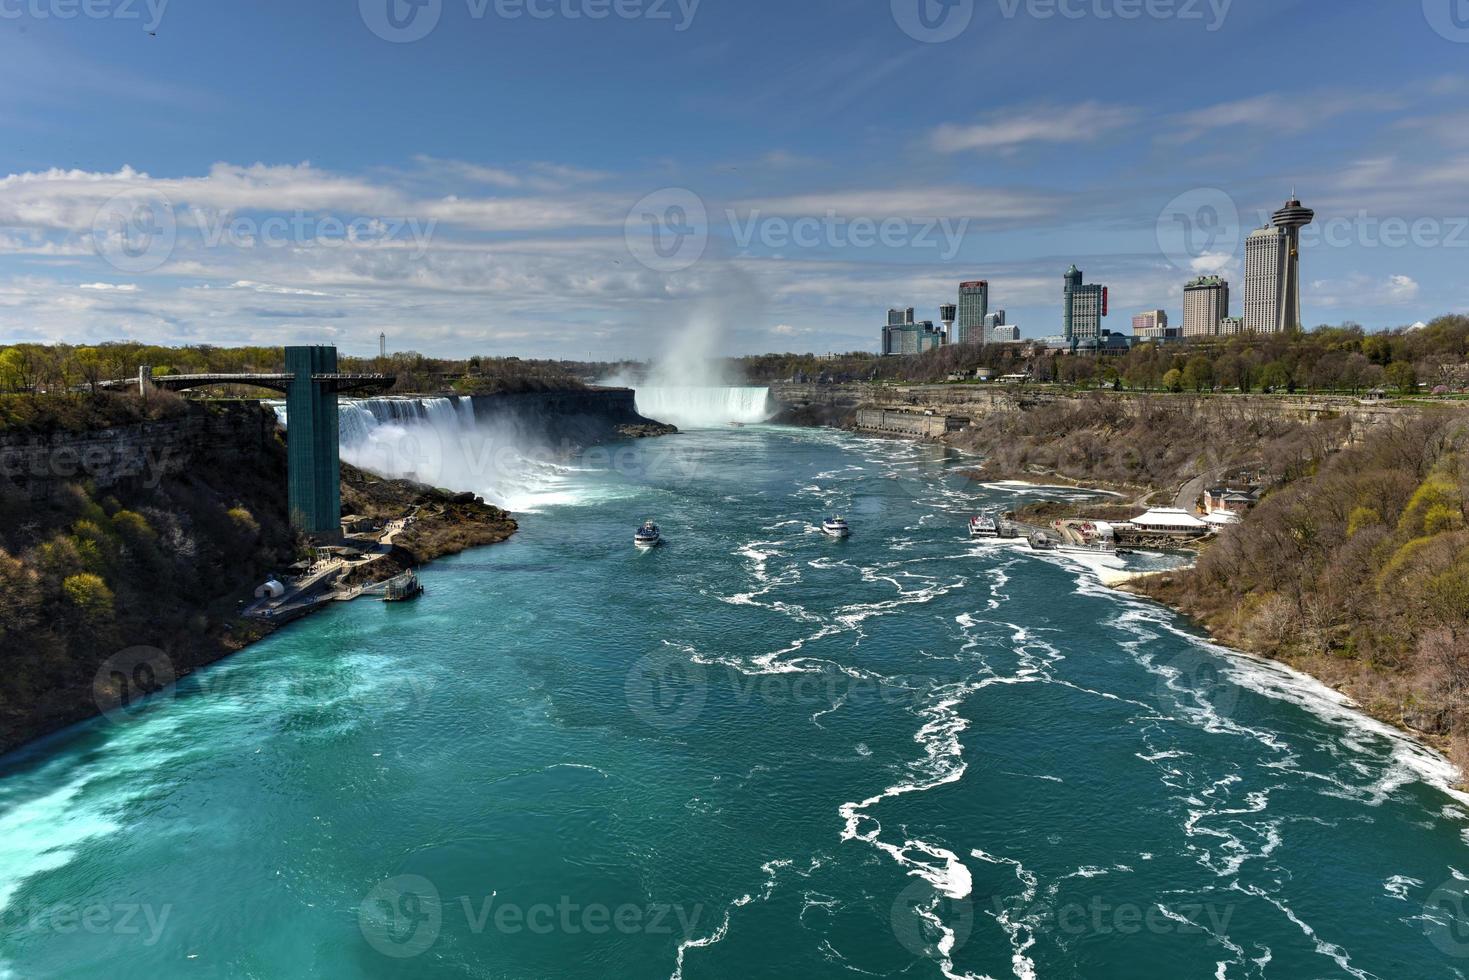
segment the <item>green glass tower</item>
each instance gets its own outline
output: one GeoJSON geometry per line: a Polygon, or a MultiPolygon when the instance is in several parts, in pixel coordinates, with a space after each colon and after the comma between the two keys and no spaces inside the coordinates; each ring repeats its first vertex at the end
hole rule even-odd
{"type": "Polygon", "coordinates": [[[340,532],[340,448],[337,395],[334,385],[318,382],[312,376],[337,373],[337,354],[335,346],[285,347],[286,371],[293,375],[287,395],[289,480],[289,505],[293,525],[308,534],[334,536],[340,532]]]}

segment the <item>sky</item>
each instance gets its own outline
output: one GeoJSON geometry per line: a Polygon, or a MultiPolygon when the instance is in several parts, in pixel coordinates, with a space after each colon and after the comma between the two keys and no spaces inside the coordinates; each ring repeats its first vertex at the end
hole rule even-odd
{"type": "Polygon", "coordinates": [[[0,342],[335,343],[347,354],[375,354],[381,332],[391,348],[433,354],[612,359],[654,357],[697,328],[723,353],[877,350],[887,308],[912,306],[935,321],[963,279],[988,279],[992,301],[1027,338],[1060,333],[1062,273],[1073,263],[1111,290],[1110,330],[1130,332],[1132,313],[1161,307],[1179,322],[1185,281],[1215,271],[1234,283],[1233,313],[1241,311],[1243,238],[1295,191],[1318,216],[1303,238],[1304,321],[1395,328],[1469,307],[1469,0],[250,0],[0,0],[0,342]]]}

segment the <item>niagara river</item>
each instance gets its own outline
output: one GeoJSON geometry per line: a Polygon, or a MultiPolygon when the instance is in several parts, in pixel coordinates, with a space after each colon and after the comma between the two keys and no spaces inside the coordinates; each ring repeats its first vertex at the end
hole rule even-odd
{"type": "Polygon", "coordinates": [[[73,728],[0,761],[0,977],[13,978],[761,978],[767,977],[1462,978],[1469,960],[1462,905],[1469,874],[1469,808],[1444,760],[1356,712],[1339,695],[1292,671],[1218,648],[1172,611],[1113,589],[1115,568],[966,534],[970,515],[1087,491],[971,482],[972,460],[938,446],[763,424],[763,393],[640,392],[641,411],[686,427],[681,435],[597,447],[565,461],[524,455],[509,487],[452,460],[458,437],[481,423],[449,404],[426,410],[343,413],[346,458],[388,430],[432,436],[454,487],[511,502],[522,526],[510,541],[425,566],[417,604],[341,603],[192,676],[141,706],[73,728]],[[662,526],[663,547],[635,550],[632,531],[649,518],[662,526]],[[844,515],[854,532],[844,541],[820,533],[826,516],[844,515]]]}

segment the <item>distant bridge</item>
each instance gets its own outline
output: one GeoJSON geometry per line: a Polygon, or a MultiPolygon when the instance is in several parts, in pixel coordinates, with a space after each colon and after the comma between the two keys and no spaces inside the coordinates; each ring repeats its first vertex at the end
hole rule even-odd
{"type": "Polygon", "coordinates": [[[290,519],[295,526],[311,535],[335,538],[340,534],[340,446],[338,422],[338,395],[345,393],[391,389],[396,379],[392,375],[343,373],[337,371],[337,350],[332,346],[284,348],[287,372],[254,374],[206,374],[153,376],[151,366],[140,366],[138,378],[104,382],[98,387],[120,391],[135,386],[144,395],[150,387],[174,391],[229,385],[250,386],[275,391],[286,396],[288,428],[287,440],[290,519]]]}
{"type": "MultiPolygon", "coordinates": [[[[101,382],[98,387],[109,390],[124,390],[132,386],[144,393],[148,387],[178,392],[197,388],[236,385],[258,387],[289,395],[297,376],[293,373],[249,374],[203,374],[154,376],[150,367],[142,366],[136,379],[123,379],[101,382]]],[[[339,394],[362,391],[385,390],[391,388],[396,380],[395,376],[380,374],[312,373],[310,379],[313,386],[324,392],[339,394]]]]}

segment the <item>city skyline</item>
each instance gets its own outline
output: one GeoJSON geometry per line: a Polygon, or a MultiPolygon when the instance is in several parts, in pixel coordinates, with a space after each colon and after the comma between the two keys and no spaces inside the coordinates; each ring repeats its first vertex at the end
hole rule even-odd
{"type": "Polygon", "coordinates": [[[872,313],[899,297],[942,297],[979,272],[1029,338],[1060,332],[1055,276],[1073,262],[1110,288],[1116,317],[1154,306],[1179,314],[1188,279],[1218,273],[1242,290],[1245,239],[1297,185],[1318,211],[1303,279],[1305,327],[1353,319],[1377,330],[1469,308],[1469,287],[1457,273],[1469,251],[1469,149],[1461,137],[1466,45],[1441,35],[1428,20],[1364,4],[1235,3],[1216,30],[1180,21],[1009,17],[980,4],[966,30],[937,44],[913,38],[882,3],[856,11],[832,0],[779,9],[781,35],[758,38],[777,62],[799,66],[807,97],[799,114],[777,96],[784,82],[752,71],[733,52],[752,36],[748,13],[707,1],[670,21],[473,18],[451,3],[434,31],[410,44],[382,39],[354,8],[291,10],[294,29],[283,38],[268,11],[167,8],[153,38],[138,23],[82,17],[6,19],[0,38],[0,78],[10,83],[0,164],[0,336],[9,341],[216,343],[330,342],[359,357],[375,352],[380,331],[427,353],[619,358],[655,356],[670,333],[709,323],[719,352],[872,349],[872,313]],[[177,238],[161,266],[98,256],[91,239],[118,193],[170,204],[177,238]],[[627,238],[646,216],[696,215],[688,239],[703,246],[691,263],[638,252],[627,238]],[[200,61],[247,64],[268,46],[294,71],[256,80],[249,102],[231,103],[229,82],[198,70],[200,61]],[[1076,57],[1019,92],[998,54],[1028,42],[1076,57]],[[1331,45],[1299,52],[1293,91],[1272,89],[1274,60],[1253,38],[1311,34],[1331,45]],[[1194,66],[1201,57],[1236,67],[1174,92],[1143,81],[1194,66]],[[524,92],[514,77],[551,58],[563,66],[563,85],[524,92]],[[1354,59],[1376,65],[1389,81],[1367,88],[1338,69],[1354,59]],[[384,92],[375,82],[385,65],[413,72],[414,85],[384,92]],[[356,245],[326,245],[352,220],[363,222],[356,245]],[[355,101],[330,97],[342,89],[373,94],[355,101]]]}

